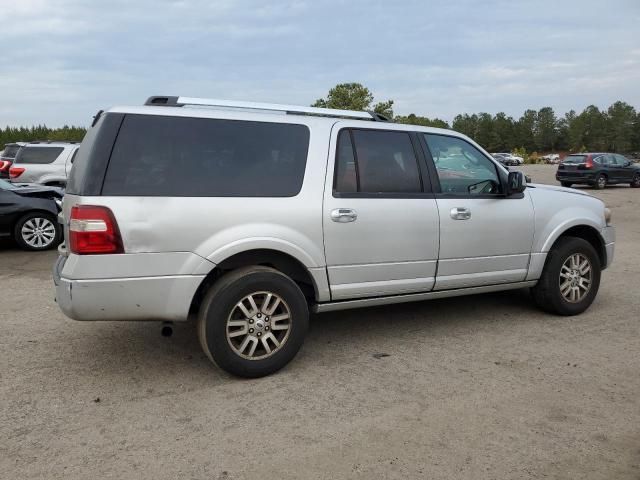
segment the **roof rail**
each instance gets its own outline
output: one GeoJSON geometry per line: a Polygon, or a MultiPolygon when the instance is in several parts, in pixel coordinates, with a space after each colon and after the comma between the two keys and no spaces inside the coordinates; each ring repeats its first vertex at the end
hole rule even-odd
{"type": "Polygon", "coordinates": [[[200,106],[219,107],[235,109],[263,110],[267,111],[282,112],[286,114],[307,115],[344,118],[374,121],[390,121],[382,115],[372,112],[344,110],[301,106],[275,104],[252,102],[234,101],[215,99],[169,96],[152,96],[146,100],[145,105],[150,106],[171,106],[175,107],[192,106],[200,106]]]}

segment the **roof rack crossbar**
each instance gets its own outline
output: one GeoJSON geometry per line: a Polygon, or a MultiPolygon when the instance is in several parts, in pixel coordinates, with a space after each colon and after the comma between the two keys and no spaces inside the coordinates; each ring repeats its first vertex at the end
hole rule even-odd
{"type": "Polygon", "coordinates": [[[159,106],[172,106],[176,107],[191,106],[201,106],[218,107],[234,109],[244,109],[282,112],[286,114],[310,115],[356,119],[374,121],[386,121],[385,117],[370,112],[299,106],[252,102],[189,97],[163,96],[152,96],[147,99],[144,105],[159,106]]]}

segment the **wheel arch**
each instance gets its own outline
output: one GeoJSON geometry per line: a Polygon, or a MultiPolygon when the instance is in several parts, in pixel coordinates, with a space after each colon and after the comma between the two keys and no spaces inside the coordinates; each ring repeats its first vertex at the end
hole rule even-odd
{"type": "Polygon", "coordinates": [[[607,255],[605,246],[605,242],[598,229],[590,225],[584,224],[578,224],[567,228],[557,235],[547,250],[551,250],[561,238],[568,237],[575,237],[583,239],[590,243],[594,248],[598,255],[602,270],[607,266],[607,255]]]}
{"type": "Polygon", "coordinates": [[[300,260],[292,255],[283,251],[269,248],[256,248],[235,253],[220,261],[205,277],[194,294],[189,311],[190,315],[196,313],[202,300],[211,286],[223,275],[228,272],[245,266],[258,265],[267,266],[275,269],[288,276],[299,286],[310,304],[322,299],[324,290],[328,290],[326,283],[326,273],[324,268],[314,270],[322,270],[319,275],[313,275],[309,268],[300,260]]]}
{"type": "Polygon", "coordinates": [[[22,219],[28,215],[35,213],[43,213],[53,217],[55,221],[57,216],[57,212],[55,213],[51,211],[44,208],[33,208],[31,209],[27,209],[17,213],[16,214],[11,225],[11,229],[14,230],[18,224],[22,219]]]}

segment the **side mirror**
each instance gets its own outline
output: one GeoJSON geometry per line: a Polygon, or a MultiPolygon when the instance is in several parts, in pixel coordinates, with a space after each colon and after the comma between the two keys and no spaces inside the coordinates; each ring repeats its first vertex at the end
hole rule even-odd
{"type": "Polygon", "coordinates": [[[509,172],[507,181],[506,192],[505,192],[507,196],[518,193],[522,193],[526,188],[525,179],[523,173],[519,171],[513,171],[509,172]]]}

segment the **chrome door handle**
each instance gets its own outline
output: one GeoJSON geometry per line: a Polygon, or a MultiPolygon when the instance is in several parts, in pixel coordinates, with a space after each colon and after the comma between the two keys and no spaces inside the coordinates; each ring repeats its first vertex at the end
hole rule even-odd
{"type": "Polygon", "coordinates": [[[463,207],[457,207],[451,209],[450,214],[451,218],[455,220],[466,220],[471,218],[471,212],[469,208],[463,207]]]}
{"type": "Polygon", "coordinates": [[[343,208],[339,208],[331,211],[331,217],[332,221],[340,223],[346,223],[355,221],[357,218],[357,213],[352,209],[343,208]]]}

